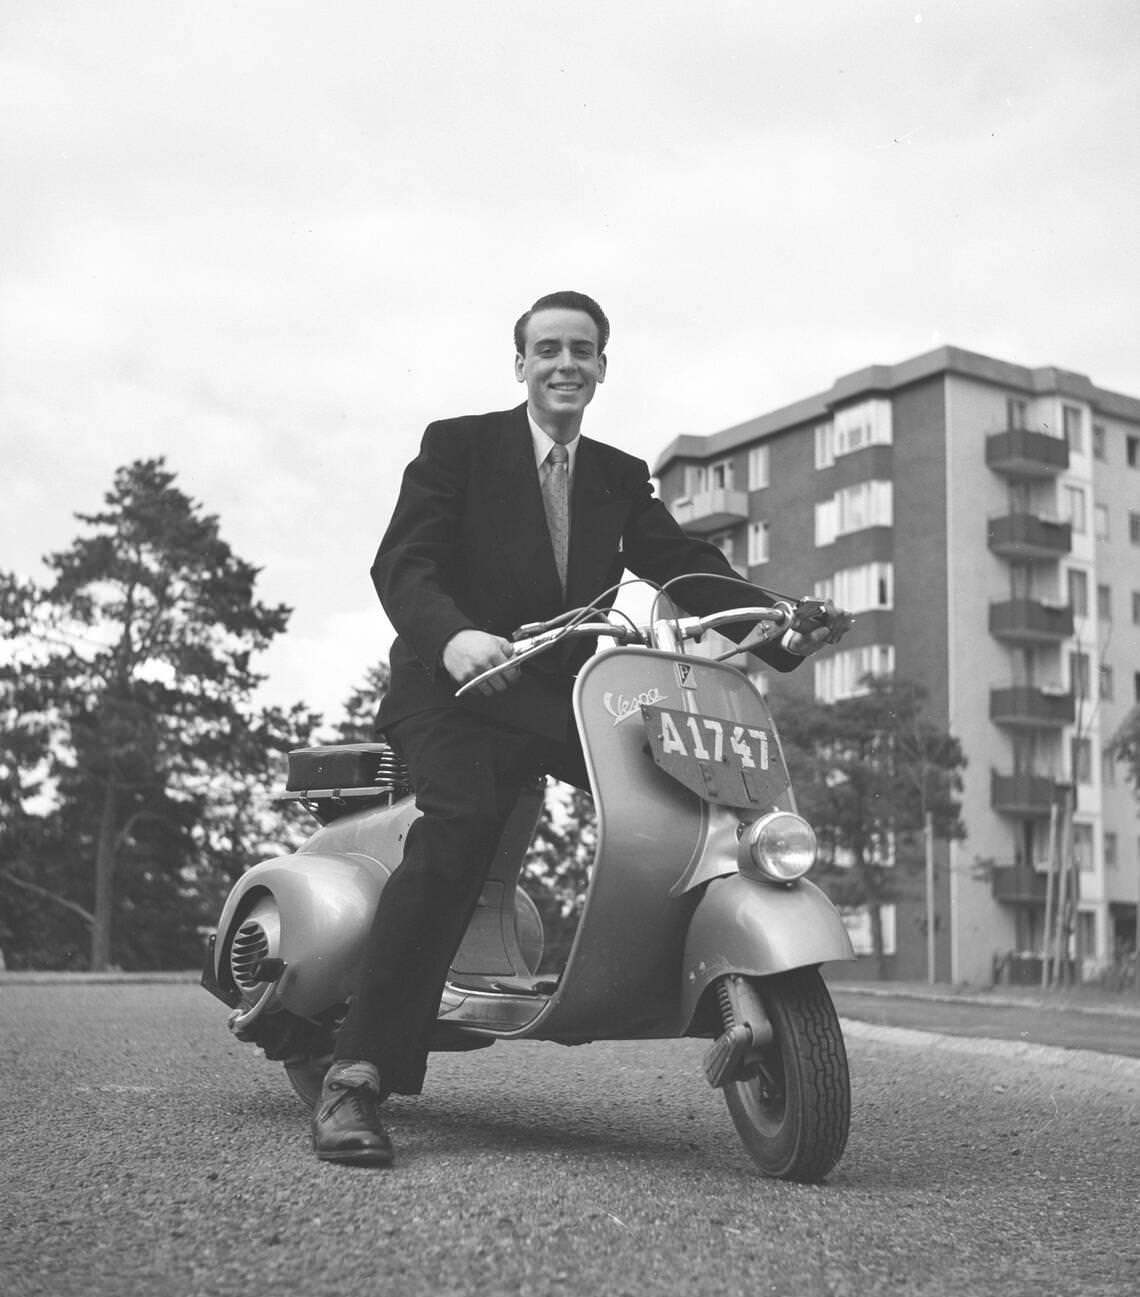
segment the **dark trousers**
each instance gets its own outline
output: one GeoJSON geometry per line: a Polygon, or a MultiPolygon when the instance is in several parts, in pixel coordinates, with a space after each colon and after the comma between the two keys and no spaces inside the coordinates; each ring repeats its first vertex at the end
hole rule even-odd
{"type": "Polygon", "coordinates": [[[563,744],[493,723],[457,707],[428,711],[408,717],[388,729],[385,735],[406,762],[421,817],[409,829],[403,860],[386,883],[362,959],[357,992],[335,1043],[335,1058],[366,1060],[377,1065],[385,1090],[416,1095],[422,1088],[430,1042],[447,974],[490,870],[501,833],[526,781],[543,772],[584,788],[588,783],[578,740],[563,744]]]}

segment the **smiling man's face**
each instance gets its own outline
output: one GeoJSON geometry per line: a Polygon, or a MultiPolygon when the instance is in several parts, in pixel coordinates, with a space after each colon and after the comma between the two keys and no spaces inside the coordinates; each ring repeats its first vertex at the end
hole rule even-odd
{"type": "Polygon", "coordinates": [[[598,329],[592,318],[586,312],[570,309],[552,308],[535,312],[527,322],[525,333],[525,355],[515,355],[516,378],[527,385],[529,410],[536,422],[553,437],[558,432],[572,436],[577,432],[584,409],[593,398],[597,385],[605,380],[606,357],[598,352],[598,329]]]}

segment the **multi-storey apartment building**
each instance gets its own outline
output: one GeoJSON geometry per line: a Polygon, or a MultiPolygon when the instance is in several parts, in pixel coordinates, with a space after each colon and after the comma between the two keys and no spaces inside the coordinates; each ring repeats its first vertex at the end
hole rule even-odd
{"type": "MultiPolygon", "coordinates": [[[[808,690],[825,702],[851,695],[869,671],[919,681],[928,689],[927,715],[958,737],[968,757],[963,798],[966,840],[937,846],[935,959],[937,978],[983,983],[992,978],[995,958],[1042,949],[1048,855],[1058,822],[1052,805],[1067,802],[1079,902],[1074,944],[1087,976],[1136,943],[1140,874],[1139,806],[1125,770],[1103,755],[1106,743],[1140,698],[1140,399],[1100,389],[1085,376],[1051,367],[1031,369],[948,346],[896,365],[876,365],[838,379],[830,390],[711,435],[680,436],[662,452],[656,468],[663,498],[684,528],[715,540],[741,572],[776,591],[827,594],[859,616],[847,639],[797,673],[768,680],[772,692],[808,690]]],[[[892,975],[921,978],[926,972],[923,879],[918,878],[889,917],[892,975]]]]}

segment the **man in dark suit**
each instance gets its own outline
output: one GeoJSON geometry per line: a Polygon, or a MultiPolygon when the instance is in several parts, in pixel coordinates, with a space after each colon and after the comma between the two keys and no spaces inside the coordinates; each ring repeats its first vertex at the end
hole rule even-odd
{"type": "MultiPolygon", "coordinates": [[[[406,469],[397,504],[372,568],[373,582],[398,636],[391,650],[391,684],[377,722],[407,764],[421,815],[408,834],[403,861],[386,884],[361,967],[358,990],[341,1031],[313,1124],[314,1149],[321,1160],[388,1166],[394,1157],[377,1108],[386,1093],[419,1094],[445,977],[488,873],[502,829],[524,783],[540,771],[586,787],[584,764],[570,715],[571,679],[591,649],[581,641],[559,659],[555,651],[503,673],[457,700],[455,689],[492,667],[510,663],[514,629],[600,599],[607,607],[625,568],[658,584],[686,573],[719,579],[682,583],[676,597],[692,613],[772,601],[760,589],[744,587],[717,547],[686,535],[653,493],[647,464],[613,447],[580,436],[583,413],[606,375],[609,323],[596,301],[567,291],[542,298],[515,324],[515,376],[527,389],[527,403],[513,410],[432,423],[424,435],[419,455],[406,469]]],[[[757,651],[772,667],[787,672],[835,636],[826,625],[757,651]]]]}

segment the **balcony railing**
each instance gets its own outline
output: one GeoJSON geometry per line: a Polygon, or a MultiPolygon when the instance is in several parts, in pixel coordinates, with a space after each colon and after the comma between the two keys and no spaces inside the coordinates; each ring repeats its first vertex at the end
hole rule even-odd
{"type": "Polygon", "coordinates": [[[1046,561],[1059,558],[1071,551],[1071,524],[1023,512],[1017,512],[991,519],[988,523],[988,547],[998,557],[1017,562],[1046,561]]]}
{"type": "Polygon", "coordinates": [[[995,638],[1010,642],[1027,644],[1060,642],[1073,636],[1074,620],[1072,607],[1048,604],[1027,598],[1021,598],[1002,602],[991,603],[989,610],[989,631],[995,638]]]}
{"type": "Polygon", "coordinates": [[[1073,723],[1075,718],[1075,702],[1073,694],[1027,686],[1012,686],[992,689],[990,696],[990,717],[995,723],[1016,728],[1059,728],[1073,723]]]}
{"type": "Polygon", "coordinates": [[[748,496],[746,492],[726,489],[713,489],[686,497],[677,498],[672,502],[671,510],[677,522],[687,531],[699,534],[707,534],[726,529],[748,520],[748,496]]]}
{"type": "Polygon", "coordinates": [[[993,471],[1006,475],[1020,477],[1053,477],[1069,467],[1069,446],[1063,439],[1037,431],[1023,429],[1010,429],[988,436],[986,442],[986,463],[993,471]]]}
{"type": "Polygon", "coordinates": [[[1044,776],[1022,773],[1009,775],[991,771],[991,802],[993,809],[999,813],[1020,818],[1044,818],[1048,816],[1057,796],[1058,786],[1054,780],[1044,776]]]}
{"type": "Polygon", "coordinates": [[[1047,874],[1021,865],[1009,866],[995,866],[992,871],[992,891],[995,900],[1008,904],[1044,905],[1046,898],[1047,874]]]}

